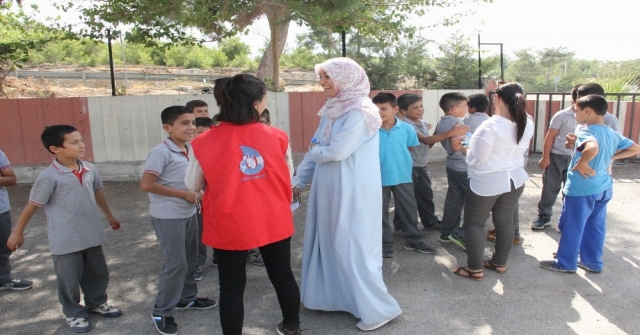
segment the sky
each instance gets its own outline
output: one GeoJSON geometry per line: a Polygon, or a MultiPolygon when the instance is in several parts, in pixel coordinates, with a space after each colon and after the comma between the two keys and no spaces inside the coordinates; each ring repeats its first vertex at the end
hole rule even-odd
{"type": "MultiPolygon", "coordinates": [[[[436,42],[430,45],[429,53],[437,53],[437,43],[445,43],[450,34],[459,33],[468,36],[472,45],[477,48],[477,35],[480,34],[482,43],[503,43],[505,56],[512,57],[514,51],[529,48],[536,50],[554,47],[564,47],[574,52],[576,58],[612,61],[620,61],[640,58],[640,44],[637,37],[640,29],[637,23],[640,10],[640,0],[495,0],[491,3],[462,0],[460,5],[444,8],[431,9],[424,17],[416,17],[409,20],[412,25],[426,27],[456,12],[466,12],[470,10],[475,14],[463,18],[461,23],[452,27],[425,28],[421,33],[422,37],[436,42]]],[[[268,23],[264,17],[257,21],[241,39],[251,46],[253,54],[257,55],[259,50],[265,43],[269,36],[268,23]]],[[[56,11],[41,0],[23,0],[24,8],[28,9],[29,5],[36,3],[42,8],[39,17],[44,17],[44,13],[50,14],[56,11]]],[[[297,34],[304,32],[306,28],[291,25],[286,46],[291,49],[295,48],[295,38],[297,34]]],[[[498,54],[499,46],[482,46],[483,52],[498,54]]],[[[63,18],[77,19],[77,14],[66,14],[63,18]]]]}

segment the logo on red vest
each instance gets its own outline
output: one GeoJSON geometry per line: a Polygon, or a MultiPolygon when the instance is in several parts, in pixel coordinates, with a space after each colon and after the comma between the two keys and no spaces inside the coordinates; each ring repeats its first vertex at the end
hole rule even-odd
{"type": "Polygon", "coordinates": [[[240,171],[246,175],[254,175],[260,172],[264,167],[264,160],[260,153],[254,149],[249,147],[244,146],[240,146],[242,151],[243,155],[242,159],[240,163],[240,171]]]}

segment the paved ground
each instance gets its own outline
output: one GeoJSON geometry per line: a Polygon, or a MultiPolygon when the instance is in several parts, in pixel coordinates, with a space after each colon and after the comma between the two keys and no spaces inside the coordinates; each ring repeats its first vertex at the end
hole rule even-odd
{"type": "MultiPolygon", "coordinates": [[[[608,233],[604,259],[607,267],[601,275],[587,274],[580,269],[577,274],[563,274],[542,270],[537,262],[549,258],[555,250],[559,234],[555,227],[539,232],[533,232],[527,227],[537,214],[536,206],[542,178],[534,162],[538,159],[533,157],[529,169],[531,177],[520,203],[524,244],[513,249],[509,262],[509,271],[505,276],[489,271],[480,283],[454,276],[450,271],[458,264],[464,264],[467,256],[456,245],[439,245],[435,231],[426,234],[427,242],[438,247],[437,255],[424,255],[402,249],[402,241],[396,240],[396,258],[385,260],[383,269],[388,289],[401,305],[404,314],[376,333],[381,334],[603,334],[638,334],[640,327],[640,245],[636,242],[640,232],[638,221],[640,209],[636,202],[640,187],[639,165],[615,166],[614,198],[609,206],[608,233]]],[[[155,329],[150,319],[162,257],[149,221],[147,196],[139,190],[137,182],[106,182],[106,191],[111,208],[123,224],[121,231],[107,231],[108,241],[104,247],[111,274],[109,290],[110,302],[124,311],[123,317],[111,320],[92,315],[93,334],[155,334],[155,329]]],[[[51,257],[48,251],[44,213],[39,211],[26,230],[26,245],[13,256],[14,275],[34,280],[34,289],[22,292],[0,292],[0,320],[2,334],[68,334],[69,330],[63,318],[57,298],[51,257]]],[[[248,283],[245,298],[245,335],[275,334],[275,328],[280,318],[275,294],[262,267],[247,265],[248,283]]],[[[326,313],[301,308],[302,328],[307,330],[304,334],[358,334],[355,318],[348,313],[326,313]]],[[[181,334],[221,334],[217,309],[206,311],[178,311],[175,315],[181,334]]],[[[444,163],[430,163],[429,167],[434,185],[437,210],[442,210],[446,186],[444,163]]],[[[304,227],[304,207],[295,212],[297,230],[293,245],[293,266],[296,277],[300,279],[301,243],[304,227]]],[[[217,299],[217,270],[208,263],[204,268],[204,280],[199,283],[201,295],[217,299]]],[[[30,185],[19,185],[9,189],[15,222],[26,202],[30,185]]],[[[490,256],[492,243],[487,241],[486,255],[490,256]]],[[[561,205],[556,204],[556,214],[561,205]]]]}

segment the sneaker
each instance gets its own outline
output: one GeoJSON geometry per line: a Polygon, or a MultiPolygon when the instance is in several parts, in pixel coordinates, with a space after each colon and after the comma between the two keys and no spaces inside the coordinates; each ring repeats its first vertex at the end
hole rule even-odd
{"type": "Polygon", "coordinates": [[[439,219],[436,223],[429,225],[424,225],[424,229],[427,230],[439,230],[441,226],[441,222],[439,219]]]}
{"type": "Polygon", "coordinates": [[[178,326],[173,317],[165,317],[152,314],[152,318],[157,329],[160,334],[171,335],[178,334],[177,328],[178,326]]]}
{"type": "Polygon", "coordinates": [[[203,279],[203,275],[202,271],[201,266],[197,266],[197,267],[194,271],[192,275],[194,280],[196,281],[200,281],[203,279]]]}
{"type": "Polygon", "coordinates": [[[558,272],[567,273],[574,273],[577,271],[573,270],[568,270],[560,268],[555,261],[551,260],[549,261],[542,261],[540,262],[540,266],[545,269],[558,272]]]}
{"type": "Polygon", "coordinates": [[[450,234],[446,233],[442,233],[439,238],[439,242],[442,243],[448,243],[453,242],[450,239],[450,234]]]}
{"type": "Polygon", "coordinates": [[[212,266],[217,267],[218,267],[218,264],[216,259],[214,258],[216,257],[214,257],[211,262],[212,266]]]}
{"type": "Polygon", "coordinates": [[[550,216],[543,215],[539,215],[537,219],[532,223],[531,228],[531,229],[536,230],[541,230],[545,228],[546,226],[550,226],[551,225],[550,220],[550,216]]]}
{"type": "Polygon", "coordinates": [[[384,321],[382,321],[382,322],[370,325],[364,325],[361,320],[357,324],[357,328],[362,331],[372,331],[377,329],[383,326],[393,320],[395,317],[384,321]]]}
{"type": "Polygon", "coordinates": [[[264,261],[258,248],[255,249],[249,250],[247,254],[247,262],[251,264],[260,266],[264,266],[264,261]]]}
{"type": "Polygon", "coordinates": [[[428,246],[423,242],[420,242],[414,245],[410,245],[409,243],[405,243],[404,246],[405,249],[408,250],[416,251],[422,253],[429,254],[433,254],[437,251],[435,249],[428,246]]]}
{"type": "Polygon", "coordinates": [[[66,323],[70,326],[71,330],[72,331],[76,333],[82,333],[90,331],[91,329],[90,323],[84,318],[66,318],[66,323]]]}
{"type": "Polygon", "coordinates": [[[187,304],[178,303],[176,306],[176,309],[197,309],[202,310],[211,309],[217,306],[217,301],[206,298],[196,298],[195,300],[187,304]]]}
{"type": "Polygon", "coordinates": [[[578,267],[586,271],[596,274],[598,274],[602,272],[602,270],[595,270],[591,268],[590,268],[583,263],[579,261],[577,264],[578,267]]]}
{"type": "Polygon", "coordinates": [[[457,245],[462,249],[466,251],[466,245],[463,238],[455,232],[454,232],[450,234],[449,235],[449,240],[457,245]]]}
{"type": "Polygon", "coordinates": [[[407,237],[406,236],[406,233],[403,229],[399,228],[395,228],[393,232],[394,234],[399,236],[403,238],[407,237]]]}
{"type": "Polygon", "coordinates": [[[0,291],[5,290],[18,290],[16,291],[25,290],[30,288],[33,286],[33,282],[28,280],[21,280],[15,279],[10,282],[0,285],[0,291]]]}
{"type": "Polygon", "coordinates": [[[89,312],[99,314],[105,317],[118,317],[122,315],[122,312],[118,309],[107,304],[108,303],[104,303],[99,306],[99,307],[89,310],[89,312]]]}
{"type": "Polygon", "coordinates": [[[278,324],[277,329],[277,333],[280,335],[300,335],[302,334],[302,330],[298,327],[298,328],[294,330],[290,330],[285,328],[282,322],[278,324]]]}

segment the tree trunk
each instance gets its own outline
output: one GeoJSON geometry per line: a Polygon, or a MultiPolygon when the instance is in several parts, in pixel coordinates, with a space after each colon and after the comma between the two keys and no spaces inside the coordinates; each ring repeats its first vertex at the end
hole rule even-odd
{"type": "Polygon", "coordinates": [[[277,92],[279,88],[279,60],[284,48],[286,41],[290,22],[288,13],[283,12],[281,8],[273,8],[276,9],[272,11],[270,10],[266,12],[271,32],[271,40],[269,46],[265,51],[260,62],[257,72],[257,77],[263,79],[270,78],[272,84],[270,88],[277,92]]]}

